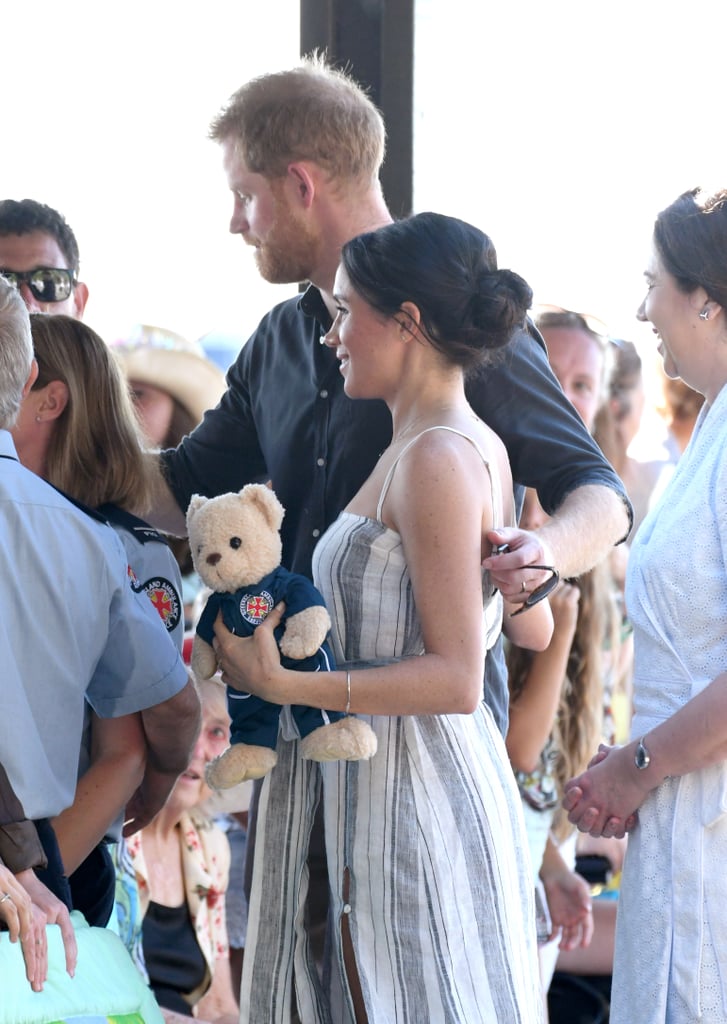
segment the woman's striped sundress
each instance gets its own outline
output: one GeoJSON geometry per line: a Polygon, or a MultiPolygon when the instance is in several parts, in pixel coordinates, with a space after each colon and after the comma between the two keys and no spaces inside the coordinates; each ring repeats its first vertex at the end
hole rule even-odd
{"type": "MultiPolygon", "coordinates": [[[[487,707],[483,703],[473,715],[411,716],[362,716],[378,734],[378,753],[369,761],[318,765],[300,760],[296,742],[282,741],[278,749],[280,761],[263,786],[258,819],[258,836],[242,990],[243,1022],[283,1022],[289,1005],[291,968],[294,962],[298,1008],[302,1024],[354,1024],[338,935],[342,915],[348,918],[370,1024],[533,1024],[541,1020],[532,887],[519,798],[504,744],[487,707]],[[331,939],[323,983],[319,980],[306,936],[303,909],[306,886],[305,853],[313,809],[322,790],[331,894],[331,939]],[[343,901],[344,869],[351,879],[347,903],[343,901]]],[[[333,620],[331,640],[340,667],[421,655],[423,647],[400,537],[378,521],[343,512],[320,541],[314,557],[314,575],[333,620]]],[[[502,605],[497,594],[488,598],[490,633],[498,632],[502,605]]]]}

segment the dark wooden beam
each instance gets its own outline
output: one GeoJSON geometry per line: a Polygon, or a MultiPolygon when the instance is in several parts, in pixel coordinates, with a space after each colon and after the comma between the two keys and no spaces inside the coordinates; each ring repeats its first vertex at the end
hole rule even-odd
{"type": "Polygon", "coordinates": [[[353,78],[364,87],[383,114],[387,130],[387,153],[381,176],[383,192],[394,217],[405,216],[413,210],[413,112],[414,0],[300,0],[301,32],[301,54],[306,55],[315,50],[326,51],[330,62],[349,71],[353,78]]]}

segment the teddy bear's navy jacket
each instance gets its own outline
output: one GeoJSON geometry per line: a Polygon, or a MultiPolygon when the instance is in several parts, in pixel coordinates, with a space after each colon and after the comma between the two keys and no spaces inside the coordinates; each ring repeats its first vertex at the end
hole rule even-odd
{"type": "MultiPolygon", "coordinates": [[[[207,643],[212,644],[214,637],[214,622],[221,609],[226,627],[236,635],[249,637],[275,606],[283,600],[286,605],[285,617],[275,631],[276,641],[280,642],[287,619],[312,606],[326,607],[322,597],[308,578],[279,566],[257,583],[239,589],[232,593],[211,593],[195,630],[207,643]]],[[[242,742],[276,749],[280,706],[228,687],[228,709],[232,720],[231,743],[242,742]]],[[[295,705],[291,712],[302,739],[318,727],[345,717],[342,713],[295,705]]],[[[336,666],[328,643],[324,642],[315,654],[302,660],[294,660],[281,654],[281,662],[286,668],[298,671],[332,671],[336,666]]]]}

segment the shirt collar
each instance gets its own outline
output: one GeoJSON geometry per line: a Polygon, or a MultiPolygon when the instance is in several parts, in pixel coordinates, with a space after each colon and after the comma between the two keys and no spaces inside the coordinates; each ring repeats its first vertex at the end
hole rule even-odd
{"type": "Polygon", "coordinates": [[[307,316],[313,318],[323,327],[324,331],[328,331],[332,324],[332,318],[319,290],[315,285],[310,284],[300,298],[298,302],[298,308],[307,316]]]}
{"type": "Polygon", "coordinates": [[[13,458],[17,460],[17,454],[12,436],[8,430],[2,429],[0,432],[0,455],[7,457],[13,458]]]}

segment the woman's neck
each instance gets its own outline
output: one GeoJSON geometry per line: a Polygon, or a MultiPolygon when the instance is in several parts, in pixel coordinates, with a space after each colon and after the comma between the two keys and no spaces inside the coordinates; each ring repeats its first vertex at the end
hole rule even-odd
{"type": "Polygon", "coordinates": [[[434,387],[410,388],[407,395],[398,395],[396,400],[389,405],[393,424],[392,437],[392,444],[408,439],[417,432],[436,425],[450,425],[464,414],[468,418],[474,416],[465,396],[463,382],[461,378],[447,382],[437,382],[434,387]]]}
{"type": "Polygon", "coordinates": [[[20,463],[27,469],[44,479],[47,479],[47,455],[48,441],[44,438],[39,440],[38,443],[30,443],[21,441],[13,434],[16,450],[20,463]]]}

